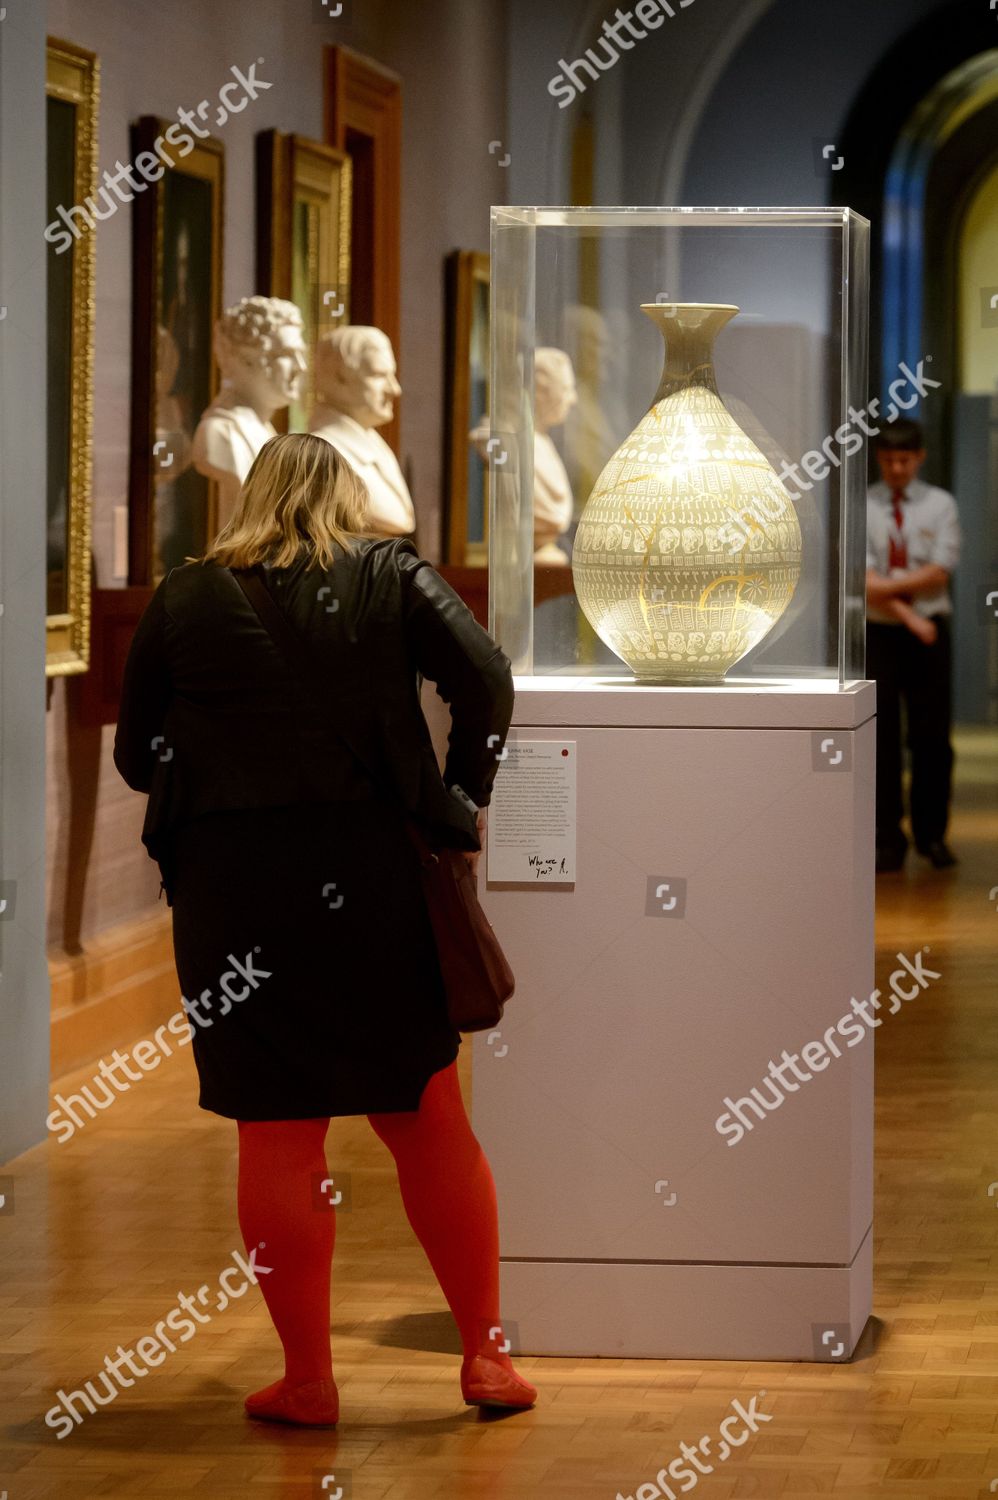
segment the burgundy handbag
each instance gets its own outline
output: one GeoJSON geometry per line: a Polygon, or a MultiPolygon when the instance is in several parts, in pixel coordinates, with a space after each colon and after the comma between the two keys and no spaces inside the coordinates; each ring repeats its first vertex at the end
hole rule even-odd
{"type": "Polygon", "coordinates": [[[515,978],[496,935],[478,899],[476,877],[460,851],[446,846],[434,851],[411,818],[406,817],[407,829],[419,855],[424,894],[435,937],[450,1019],[456,1029],[467,1032],[490,1029],[500,1022],[506,1001],[514,994],[515,978]]]}
{"type": "MultiPolygon", "coordinates": [[[[419,858],[423,890],[437,948],[450,1022],[457,1029],[467,1033],[497,1026],[516,985],[513,972],[478,898],[476,877],[460,851],[449,847],[433,848],[410,815],[404,812],[407,830],[419,858]]],[[[256,613],[298,676],[308,682],[310,676],[301,667],[306,646],[255,571],[229,569],[256,613]]],[[[338,725],[335,731],[377,786],[384,786],[338,725]]]]}

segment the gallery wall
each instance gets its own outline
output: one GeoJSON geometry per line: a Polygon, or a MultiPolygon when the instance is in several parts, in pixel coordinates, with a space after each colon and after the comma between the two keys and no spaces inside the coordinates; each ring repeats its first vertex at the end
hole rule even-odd
{"type": "Polygon", "coordinates": [[[566,106],[547,89],[562,60],[571,63],[597,42],[604,20],[612,19],[615,7],[606,0],[555,0],[541,9],[531,0],[510,0],[509,53],[510,185],[515,203],[567,203],[572,137],[582,114],[596,121],[598,167],[595,201],[605,204],[792,205],[838,203],[835,175],[814,165],[813,142],[834,142],[862,85],[891,44],[925,16],[944,11],[944,0],[843,0],[831,13],[791,0],[744,0],[724,7],[701,0],[673,0],[674,15],[629,49],[619,48],[619,60],[595,82],[579,74],[586,87],[566,106]]]}
{"type": "MultiPolygon", "coordinates": [[[[547,91],[551,79],[591,47],[606,61],[599,31],[614,9],[603,0],[559,0],[536,19],[530,0],[512,0],[510,39],[511,186],[515,202],[570,202],[572,149],[587,118],[595,140],[594,203],[647,205],[808,206],[845,203],[843,184],[848,175],[833,152],[823,159],[822,151],[837,145],[863,86],[898,40],[927,18],[941,30],[963,0],[843,0],[831,14],[791,0],[745,0],[736,6],[717,6],[701,0],[673,0],[674,14],[640,41],[618,46],[618,60],[595,81],[576,68],[583,87],[565,108],[547,91]]],[[[781,285],[787,321],[800,313],[792,303],[799,284],[790,266],[764,266],[770,285],[781,285]]],[[[983,5],[979,11],[982,48],[996,35],[983,5]]]]}
{"type": "MultiPolygon", "coordinates": [[[[323,138],[322,47],[329,42],[349,45],[400,74],[403,84],[402,331],[398,353],[402,385],[400,458],[409,475],[417,509],[419,546],[430,558],[439,558],[443,402],[443,263],[453,248],[488,250],[488,206],[504,194],[504,180],[488,142],[504,134],[504,5],[493,0],[425,0],[418,6],[373,0],[346,6],[342,18],[329,20],[317,0],[212,0],[210,8],[172,0],[48,0],[48,33],[97,52],[101,62],[99,170],[130,160],[129,123],[144,113],[175,119],[177,110],[215,97],[235,65],[245,72],[253,65],[271,88],[215,132],[225,145],[226,201],[223,293],[226,305],[254,291],[254,135],[269,128],[323,138]]],[[[111,588],[125,581],[114,569],[114,512],[126,502],[130,387],[131,237],[129,210],[124,207],[99,227],[97,249],[94,469],[94,552],[99,585],[111,588]]],[[[107,727],[104,740],[94,852],[88,869],[83,938],[155,909],[159,875],[138,843],[144,800],[121,784],[110,760],[113,728],[107,727]]],[[[64,850],[67,780],[64,682],[56,682],[48,723],[49,943],[59,946],[67,875],[64,850]]]]}

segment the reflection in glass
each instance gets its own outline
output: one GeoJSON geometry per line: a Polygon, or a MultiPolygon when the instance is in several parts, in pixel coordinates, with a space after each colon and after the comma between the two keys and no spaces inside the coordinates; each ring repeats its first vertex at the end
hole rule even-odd
{"type": "MultiPolygon", "coordinates": [[[[472,312],[469,343],[469,429],[477,428],[488,415],[489,335],[489,282],[475,278],[472,291],[472,312]]],[[[475,449],[469,444],[467,454],[468,480],[467,499],[466,542],[469,553],[486,545],[487,489],[488,472],[475,449]]]]}

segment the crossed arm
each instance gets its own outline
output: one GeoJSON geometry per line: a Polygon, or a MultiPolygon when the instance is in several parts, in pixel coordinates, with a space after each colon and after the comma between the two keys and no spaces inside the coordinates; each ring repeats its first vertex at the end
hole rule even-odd
{"type": "Polygon", "coordinates": [[[867,570],[866,578],[867,598],[869,603],[878,606],[889,605],[892,600],[909,600],[919,594],[937,592],[948,584],[950,575],[948,570],[936,564],[928,564],[893,577],[887,577],[871,569],[867,570]]]}
{"type": "Polygon", "coordinates": [[[867,602],[883,610],[894,617],[926,645],[932,645],[938,636],[937,628],[932,620],[923,618],[911,606],[910,600],[920,593],[936,592],[947,585],[950,577],[948,570],[936,564],[928,564],[893,577],[886,577],[872,569],[866,571],[867,602]]]}

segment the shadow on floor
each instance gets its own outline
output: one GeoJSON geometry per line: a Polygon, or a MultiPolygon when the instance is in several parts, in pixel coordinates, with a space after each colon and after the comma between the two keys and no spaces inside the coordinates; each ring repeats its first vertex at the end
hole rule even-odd
{"type": "Polygon", "coordinates": [[[460,1338],[452,1317],[448,1311],[406,1314],[380,1324],[376,1330],[370,1330],[371,1337],[379,1346],[446,1354],[461,1354],[462,1348],[460,1338]]]}

